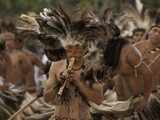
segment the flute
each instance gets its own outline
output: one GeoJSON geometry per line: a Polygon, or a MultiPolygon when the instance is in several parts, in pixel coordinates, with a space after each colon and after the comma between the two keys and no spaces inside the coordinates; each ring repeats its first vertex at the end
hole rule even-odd
{"type": "MultiPolygon", "coordinates": [[[[72,69],[75,61],[75,58],[71,58],[71,59],[67,68],[67,70],[65,74],[67,74],[67,77],[68,75],[72,69]]],[[[67,78],[64,82],[64,83],[60,88],[58,92],[58,94],[60,97],[63,93],[65,87],[66,87],[68,81],[67,78]]]]}

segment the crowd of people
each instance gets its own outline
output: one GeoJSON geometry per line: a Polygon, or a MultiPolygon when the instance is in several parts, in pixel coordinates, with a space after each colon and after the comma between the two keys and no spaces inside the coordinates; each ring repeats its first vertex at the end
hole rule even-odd
{"type": "MultiPolygon", "coordinates": [[[[160,75],[159,71],[160,51],[160,24],[154,23],[149,30],[142,28],[137,28],[133,30],[132,36],[121,36],[121,30],[117,27],[112,20],[104,17],[107,12],[105,11],[101,21],[93,12],[89,11],[82,15],[79,20],[73,21],[61,7],[60,7],[52,11],[47,9],[40,13],[40,16],[24,16],[20,18],[27,23],[28,27],[24,22],[23,26],[15,26],[2,21],[0,28],[0,73],[1,77],[0,96],[6,105],[8,102],[3,94],[7,91],[11,91],[14,89],[19,89],[24,97],[18,105],[17,110],[22,107],[21,105],[27,98],[26,93],[33,97],[42,97],[43,103],[51,107],[54,106],[54,111],[49,117],[44,116],[41,120],[160,120],[160,75]],[[23,36],[24,33],[29,36],[35,37],[40,40],[45,47],[44,52],[51,63],[48,70],[48,64],[44,64],[42,60],[34,53],[26,49],[24,45],[23,36]],[[36,84],[35,71],[35,65],[42,71],[41,74],[46,74],[46,79],[40,84],[36,84]],[[52,33],[41,27],[51,28],[52,33]],[[13,27],[13,29],[8,28],[13,27]]],[[[21,113],[14,118],[16,120],[24,120],[27,118],[21,113]]],[[[12,116],[12,113],[5,117],[4,115],[0,115],[0,119],[5,120],[12,116]]],[[[0,111],[7,112],[0,108],[0,111]]],[[[2,106],[0,101],[0,106],[2,106]]]]}

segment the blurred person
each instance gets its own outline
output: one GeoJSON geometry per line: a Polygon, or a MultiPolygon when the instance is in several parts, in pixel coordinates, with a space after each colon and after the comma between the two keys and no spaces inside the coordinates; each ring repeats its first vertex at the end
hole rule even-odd
{"type": "Polygon", "coordinates": [[[137,28],[133,30],[133,36],[132,34],[133,37],[132,42],[133,44],[137,42],[141,41],[145,33],[145,29],[141,28],[137,28]]]}
{"type": "Polygon", "coordinates": [[[6,70],[6,75],[5,82],[14,84],[14,85],[18,87],[19,86],[23,86],[25,90],[30,92],[32,93],[36,92],[36,87],[34,77],[34,65],[36,65],[42,68],[43,68],[43,64],[42,63],[37,56],[32,53],[28,51],[22,49],[23,47],[23,42],[19,39],[17,39],[14,33],[8,32],[3,32],[5,33],[1,33],[2,38],[5,42],[5,49],[9,57],[11,63],[8,67],[7,72],[6,70]]]}

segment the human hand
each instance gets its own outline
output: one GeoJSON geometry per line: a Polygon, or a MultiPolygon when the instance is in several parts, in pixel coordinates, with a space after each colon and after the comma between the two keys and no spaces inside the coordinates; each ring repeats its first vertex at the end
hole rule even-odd
{"type": "Polygon", "coordinates": [[[82,72],[79,71],[70,71],[69,77],[69,81],[73,83],[75,83],[79,82],[81,77],[80,78],[80,73],[82,72]]]}
{"type": "Polygon", "coordinates": [[[68,71],[64,71],[60,73],[59,78],[61,83],[65,83],[63,82],[69,78],[69,77],[68,73],[66,72],[68,71]]]}

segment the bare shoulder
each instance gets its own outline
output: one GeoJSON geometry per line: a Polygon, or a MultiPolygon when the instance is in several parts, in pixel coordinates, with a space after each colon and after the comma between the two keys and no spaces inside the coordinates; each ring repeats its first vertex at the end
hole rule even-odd
{"type": "Polygon", "coordinates": [[[142,47],[142,45],[143,47],[146,41],[140,41],[134,44],[133,45],[138,48],[142,47]]]}
{"type": "Polygon", "coordinates": [[[140,51],[138,50],[140,49],[138,49],[134,46],[130,44],[126,46],[125,46],[123,50],[123,54],[125,54],[125,59],[126,61],[129,65],[134,67],[141,63],[142,59],[142,56],[140,51]]]}
{"type": "Polygon", "coordinates": [[[58,67],[63,65],[67,62],[64,60],[59,60],[61,61],[54,62],[52,63],[54,67],[58,67]]]}
{"type": "Polygon", "coordinates": [[[53,62],[52,63],[50,69],[51,70],[55,69],[54,70],[56,71],[61,68],[66,64],[65,60],[59,60],[61,61],[53,62]]]}
{"type": "Polygon", "coordinates": [[[146,40],[142,40],[144,41],[141,41],[137,43],[134,44],[134,46],[142,52],[142,53],[145,52],[145,51],[148,47],[148,41],[146,40]]]}

